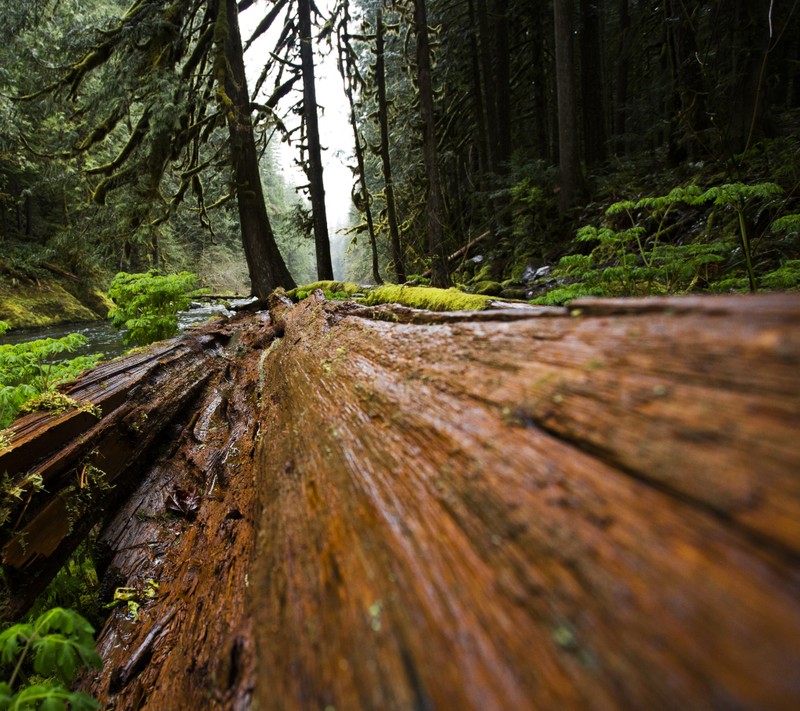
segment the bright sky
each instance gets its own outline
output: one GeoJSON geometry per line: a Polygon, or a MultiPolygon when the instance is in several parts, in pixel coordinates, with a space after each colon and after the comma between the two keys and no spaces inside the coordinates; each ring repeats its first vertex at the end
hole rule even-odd
{"type": "MultiPolygon", "coordinates": [[[[350,195],[354,177],[344,161],[352,161],[353,147],[352,130],[350,126],[347,101],[336,64],[335,50],[324,57],[317,56],[316,67],[316,80],[317,100],[320,107],[319,118],[321,141],[323,148],[323,169],[326,197],[326,210],[331,238],[338,229],[346,226],[351,199],[350,195]]],[[[273,44],[282,26],[280,19],[273,24],[271,31],[257,41],[248,51],[245,58],[249,87],[253,87],[264,65],[264,58],[273,44]]],[[[291,186],[307,183],[304,175],[294,164],[297,153],[296,147],[280,142],[281,168],[291,186]]],[[[244,42],[251,36],[260,20],[269,9],[269,5],[259,1],[240,14],[241,35],[244,42]]],[[[328,13],[334,0],[318,0],[316,4],[322,13],[328,13]]],[[[264,86],[269,92],[275,83],[268,79],[264,86]]]]}

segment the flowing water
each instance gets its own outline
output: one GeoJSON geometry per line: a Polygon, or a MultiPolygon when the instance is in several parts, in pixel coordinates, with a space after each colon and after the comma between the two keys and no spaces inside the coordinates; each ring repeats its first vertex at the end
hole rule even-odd
{"type": "MultiPolygon", "coordinates": [[[[96,353],[103,353],[106,360],[122,354],[130,347],[122,343],[122,332],[114,328],[109,320],[93,321],[8,331],[0,337],[0,344],[15,344],[40,339],[51,338],[56,339],[72,333],[79,333],[87,339],[87,345],[63,356],[69,358],[96,353]]],[[[206,304],[179,314],[179,327],[182,332],[188,327],[205,321],[219,314],[231,314],[226,308],[219,304],[206,304]]]]}

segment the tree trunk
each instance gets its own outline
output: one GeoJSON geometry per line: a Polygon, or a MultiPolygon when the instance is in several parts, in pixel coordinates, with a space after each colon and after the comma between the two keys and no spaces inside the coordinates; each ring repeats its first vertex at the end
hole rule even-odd
{"type": "Polygon", "coordinates": [[[498,127],[495,120],[497,101],[497,87],[493,63],[493,48],[491,38],[487,0],[477,0],[477,20],[480,54],[480,65],[482,70],[484,93],[486,103],[484,134],[486,141],[486,151],[490,168],[495,175],[499,173],[499,158],[497,154],[498,135],[497,131],[498,127]]]}
{"type": "Polygon", "coordinates": [[[427,183],[427,223],[428,251],[431,262],[431,285],[435,287],[448,287],[450,282],[446,262],[443,228],[443,219],[444,215],[441,191],[433,97],[433,85],[426,8],[426,0],[414,0],[414,19],[416,34],[417,79],[420,97],[420,109],[423,131],[423,151],[427,183]]]}
{"type": "Polygon", "coordinates": [[[737,0],[731,9],[731,15],[734,19],[732,33],[734,40],[731,44],[736,53],[730,103],[731,115],[729,130],[731,153],[742,153],[754,140],[768,133],[764,98],[769,42],[769,15],[771,3],[764,0],[746,2],[737,0]]]}
{"type": "Polygon", "coordinates": [[[352,50],[349,44],[350,40],[348,28],[349,16],[349,7],[346,2],[344,6],[343,31],[339,36],[339,58],[344,87],[349,106],[349,116],[354,139],[354,149],[357,163],[358,177],[364,214],[366,219],[372,259],[372,272],[374,284],[383,284],[379,269],[376,234],[372,215],[371,198],[367,183],[362,144],[358,124],[352,84],[355,74],[352,50]]]}
{"type": "Polygon", "coordinates": [[[237,188],[237,198],[243,243],[253,294],[264,300],[276,287],[293,288],[295,284],[278,249],[266,210],[252,125],[249,96],[245,74],[236,0],[221,0],[217,22],[217,42],[223,44],[223,51],[216,68],[219,86],[225,97],[223,103],[229,102],[226,108],[231,145],[231,156],[237,188]]]}
{"type": "Polygon", "coordinates": [[[601,29],[599,0],[580,0],[581,16],[580,44],[581,66],[581,84],[584,150],[584,155],[587,166],[595,167],[603,163],[606,157],[606,131],[604,90],[601,43],[601,29]]]}
{"type": "Polygon", "coordinates": [[[619,0],[618,7],[618,34],[619,38],[615,61],[614,84],[614,122],[613,126],[616,152],[620,155],[627,155],[627,142],[625,138],[627,127],[628,75],[630,59],[630,18],[628,8],[628,0],[619,0]]]}
{"type": "Polygon", "coordinates": [[[481,73],[481,58],[475,9],[475,0],[468,0],[468,9],[469,25],[473,28],[469,33],[470,47],[470,58],[471,84],[474,116],[473,123],[476,136],[477,152],[478,191],[484,198],[488,190],[487,177],[490,171],[487,129],[487,108],[481,73]]]}
{"type": "Polygon", "coordinates": [[[310,0],[298,0],[298,27],[300,35],[300,48],[303,82],[303,115],[306,126],[306,135],[308,154],[308,176],[316,250],[317,274],[319,280],[330,280],[334,279],[331,257],[325,202],[325,195],[317,110],[310,0]]]}
{"type": "Polygon", "coordinates": [[[712,708],[793,709],[798,706],[800,502],[796,426],[800,396],[800,302],[796,296],[581,301],[569,309],[547,308],[448,314],[324,302],[319,291],[298,306],[275,301],[270,348],[244,341],[245,351],[209,389],[175,443],[105,533],[123,584],[159,583],[156,599],[143,600],[137,623],[118,609],[99,635],[105,670],[86,685],[106,707],[154,709],[181,708],[342,709],[712,708]],[[168,510],[189,488],[197,492],[197,510],[166,516],[168,510]]]}
{"type": "Polygon", "coordinates": [[[495,12],[495,57],[496,73],[495,80],[497,85],[495,118],[497,125],[497,167],[500,175],[507,175],[509,171],[512,150],[511,141],[511,100],[510,53],[508,31],[508,24],[509,4],[508,0],[495,0],[494,8],[495,12]]]}
{"type": "Polygon", "coordinates": [[[380,149],[384,182],[384,188],[392,254],[397,282],[402,284],[406,279],[406,273],[404,259],[399,230],[394,192],[389,145],[388,112],[386,90],[386,85],[384,51],[384,28],[380,0],[376,13],[376,78],[378,97],[378,114],[380,129],[380,149]]]}
{"type": "Polygon", "coordinates": [[[679,0],[670,0],[668,5],[669,13],[666,25],[669,29],[668,38],[673,80],[672,91],[674,95],[672,103],[675,108],[670,119],[671,127],[669,140],[668,155],[672,164],[677,165],[687,159],[694,159],[708,152],[703,146],[702,134],[709,126],[706,108],[706,94],[700,62],[698,57],[693,18],[687,15],[688,7],[679,0]]]}
{"type": "Polygon", "coordinates": [[[573,36],[574,30],[572,0],[554,0],[554,25],[558,120],[560,184],[559,209],[562,214],[575,205],[584,193],[583,178],[579,159],[580,141],[578,130],[578,110],[573,36]]]}

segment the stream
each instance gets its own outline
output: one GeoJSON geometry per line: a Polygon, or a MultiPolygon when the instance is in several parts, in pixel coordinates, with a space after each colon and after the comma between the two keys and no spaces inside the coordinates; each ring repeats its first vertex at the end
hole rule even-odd
{"type": "MultiPolygon", "coordinates": [[[[105,359],[111,359],[122,354],[130,348],[123,343],[122,338],[123,332],[114,328],[109,320],[61,324],[46,327],[12,330],[0,336],[0,344],[16,344],[41,339],[50,338],[57,339],[72,333],[79,333],[87,339],[86,345],[67,354],[63,357],[69,358],[96,353],[103,353],[105,359]]],[[[219,314],[231,314],[222,304],[204,304],[200,307],[179,313],[179,328],[181,332],[189,327],[205,321],[219,314]]],[[[245,303],[246,299],[234,303],[245,303]]]]}

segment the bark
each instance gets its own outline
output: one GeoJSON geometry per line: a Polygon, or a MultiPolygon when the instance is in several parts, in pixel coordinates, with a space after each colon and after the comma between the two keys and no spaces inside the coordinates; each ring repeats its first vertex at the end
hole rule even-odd
{"type": "Polygon", "coordinates": [[[100,634],[105,670],[84,686],[115,708],[234,708],[284,709],[531,708],[796,708],[800,697],[795,671],[800,660],[800,606],[796,593],[800,555],[800,452],[795,439],[800,393],[800,300],[793,295],[579,302],[572,307],[438,314],[388,306],[370,308],[326,303],[318,292],[297,307],[276,299],[271,314],[273,345],[253,345],[213,383],[176,444],[105,533],[124,582],[157,580],[158,597],[143,604],[137,623],[117,611],[100,634]],[[171,493],[192,487],[199,493],[196,516],[165,517],[171,493]]]}
{"type": "MultiPolygon", "coordinates": [[[[237,187],[237,198],[244,250],[247,261],[253,294],[261,299],[266,298],[276,287],[293,288],[295,284],[279,251],[266,210],[258,164],[258,157],[253,132],[249,97],[244,67],[242,46],[238,22],[238,14],[235,0],[224,0],[225,29],[224,42],[224,64],[218,68],[218,79],[230,104],[226,110],[231,144],[231,156],[237,187]]],[[[218,22],[222,22],[223,7],[218,22]]]]}
{"type": "Polygon", "coordinates": [[[414,0],[414,20],[416,35],[416,47],[417,75],[423,135],[423,152],[427,182],[427,203],[426,214],[427,224],[428,254],[431,260],[431,285],[435,287],[447,287],[450,282],[446,262],[443,228],[444,211],[441,188],[433,98],[433,83],[426,6],[426,0],[414,0]]]}
{"type": "Polygon", "coordinates": [[[579,157],[580,145],[578,126],[577,82],[574,61],[574,29],[572,0],[555,0],[553,5],[554,9],[554,21],[559,151],[560,184],[559,201],[559,210],[563,213],[573,207],[584,192],[583,181],[579,157]]]}
{"type": "Polygon", "coordinates": [[[317,109],[312,32],[311,27],[311,0],[298,0],[297,9],[303,84],[303,117],[305,122],[308,154],[308,177],[316,251],[317,275],[319,280],[333,280],[333,275],[325,201],[325,194],[317,109]]]}
{"type": "Polygon", "coordinates": [[[376,78],[378,97],[378,113],[380,128],[380,149],[384,182],[384,188],[392,254],[397,282],[402,284],[406,279],[404,257],[400,237],[394,192],[389,145],[388,112],[386,89],[384,50],[384,28],[381,8],[379,3],[376,14],[376,78]]]}
{"type": "Polygon", "coordinates": [[[41,476],[41,491],[28,484],[21,499],[5,496],[0,504],[6,524],[0,531],[0,547],[7,589],[0,605],[0,620],[12,620],[24,613],[88,532],[122,501],[139,481],[140,468],[183,407],[190,404],[209,378],[224,366],[225,347],[231,340],[235,327],[214,325],[151,347],[144,352],[100,366],[71,384],[64,392],[76,401],[100,407],[101,417],[75,408],[61,414],[36,413],[23,417],[11,426],[12,445],[0,454],[0,468],[15,485],[41,476]],[[96,471],[102,474],[102,481],[95,478],[96,471]]]}
{"type": "Polygon", "coordinates": [[[150,600],[142,596],[138,619],[134,621],[123,605],[113,611],[99,635],[97,647],[105,662],[103,670],[81,682],[108,708],[201,709],[249,709],[254,677],[253,632],[246,602],[255,544],[255,492],[257,470],[251,462],[262,424],[256,417],[263,394],[263,364],[268,345],[277,334],[264,313],[255,315],[233,345],[242,356],[228,359],[209,380],[206,390],[178,425],[169,450],[144,473],[141,486],[103,530],[99,542],[113,553],[106,578],[109,589],[122,585],[144,589],[147,579],[159,584],[157,598],[150,600]]]}

